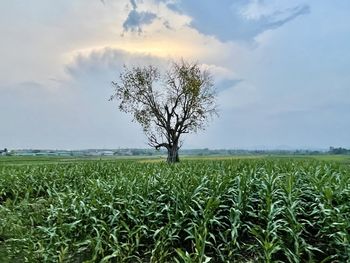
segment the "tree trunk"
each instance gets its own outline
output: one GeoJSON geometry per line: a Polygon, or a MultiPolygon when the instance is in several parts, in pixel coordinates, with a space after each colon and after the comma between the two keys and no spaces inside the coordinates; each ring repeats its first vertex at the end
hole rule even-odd
{"type": "Polygon", "coordinates": [[[178,153],[179,147],[176,145],[173,146],[168,148],[168,153],[167,162],[170,163],[174,163],[179,162],[179,157],[178,153]]]}

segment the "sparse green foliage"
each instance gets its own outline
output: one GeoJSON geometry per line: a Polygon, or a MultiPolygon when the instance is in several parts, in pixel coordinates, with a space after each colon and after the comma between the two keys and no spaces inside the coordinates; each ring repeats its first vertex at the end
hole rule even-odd
{"type": "Polygon", "coordinates": [[[94,161],[82,163],[58,164],[42,164],[26,166],[0,166],[0,262],[7,262],[202,262],[348,262],[350,251],[350,203],[350,168],[328,163],[308,160],[263,160],[183,161],[181,165],[169,166],[163,163],[142,163],[134,161],[94,161]]]}
{"type": "Polygon", "coordinates": [[[204,70],[196,63],[193,64],[182,61],[179,63],[173,63],[171,68],[162,75],[159,69],[153,66],[143,67],[134,67],[129,70],[126,66],[124,71],[120,76],[120,82],[113,82],[115,89],[115,93],[111,96],[111,100],[116,99],[119,101],[119,109],[124,112],[132,114],[134,118],[142,127],[149,141],[149,145],[157,149],[163,147],[167,149],[168,153],[168,157],[167,161],[171,163],[179,161],[178,155],[178,151],[181,146],[181,139],[183,134],[187,133],[196,132],[204,128],[209,118],[217,114],[217,108],[215,100],[216,95],[211,77],[208,71],[204,70]]]}

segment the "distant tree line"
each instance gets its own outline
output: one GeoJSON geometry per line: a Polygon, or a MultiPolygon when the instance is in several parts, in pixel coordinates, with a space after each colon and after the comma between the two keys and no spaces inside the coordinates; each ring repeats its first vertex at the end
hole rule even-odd
{"type": "MultiPolygon", "coordinates": [[[[162,156],[167,155],[166,149],[158,149],[160,150],[150,149],[124,148],[116,149],[97,149],[75,150],[43,150],[35,149],[9,150],[5,148],[4,150],[0,150],[0,156],[10,155],[25,156],[78,156],[76,157],[83,156],[162,156]]],[[[180,154],[187,156],[231,156],[254,155],[320,155],[329,154],[333,155],[350,154],[350,149],[339,147],[330,147],[329,150],[302,150],[304,149],[296,150],[255,150],[233,149],[210,149],[206,148],[196,149],[180,149],[180,154]]]]}
{"type": "Polygon", "coordinates": [[[333,147],[331,146],[329,150],[329,153],[332,154],[350,154],[350,149],[348,149],[340,147],[336,148],[338,147],[333,147]]]}

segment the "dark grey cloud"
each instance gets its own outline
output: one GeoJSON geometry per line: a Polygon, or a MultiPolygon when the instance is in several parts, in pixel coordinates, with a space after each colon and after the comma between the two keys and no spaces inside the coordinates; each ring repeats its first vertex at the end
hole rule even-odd
{"type": "Polygon", "coordinates": [[[174,30],[172,26],[171,26],[169,21],[167,20],[166,19],[163,23],[164,27],[170,30],[174,30]]]}
{"type": "Polygon", "coordinates": [[[242,9],[248,5],[251,1],[247,0],[239,0],[203,1],[199,2],[195,0],[181,0],[175,3],[164,0],[159,0],[159,2],[164,2],[167,4],[168,8],[176,12],[188,15],[193,19],[190,25],[192,27],[204,34],[214,36],[223,41],[251,41],[258,35],[267,30],[275,29],[283,25],[299,16],[310,12],[310,7],[307,5],[299,5],[272,13],[268,15],[263,15],[257,18],[252,19],[247,17],[242,14],[242,9]]]}
{"type": "Polygon", "coordinates": [[[182,11],[178,4],[172,3],[168,3],[166,4],[169,9],[176,12],[181,13],[182,13],[182,11]]]}
{"type": "MultiPolygon", "coordinates": [[[[115,80],[119,77],[119,73],[123,70],[124,65],[129,67],[136,66],[153,65],[157,66],[161,69],[167,69],[171,61],[167,59],[154,56],[144,53],[132,53],[118,49],[110,48],[106,48],[94,51],[87,55],[79,55],[75,58],[74,62],[66,66],[65,70],[73,79],[79,79],[80,83],[84,83],[83,85],[87,90],[89,88],[95,92],[99,92],[99,85],[95,86],[90,84],[99,81],[106,84],[105,86],[110,85],[110,82],[115,80]]],[[[223,91],[234,87],[243,81],[243,79],[216,75],[214,73],[213,78],[217,92],[219,93],[223,91]]]]}
{"type": "Polygon", "coordinates": [[[137,11],[138,7],[136,1],[137,0],[130,0],[131,5],[132,9],[129,13],[127,19],[124,21],[123,25],[124,31],[136,32],[141,33],[142,31],[142,27],[145,25],[151,24],[157,17],[155,13],[147,11],[137,11]]]}
{"type": "Polygon", "coordinates": [[[260,33],[266,30],[271,29],[277,28],[292,20],[301,15],[308,14],[310,11],[310,7],[306,5],[300,5],[302,6],[297,6],[293,8],[290,8],[282,12],[277,12],[273,14],[270,16],[264,16],[258,20],[261,24],[261,26],[256,28],[256,32],[260,33]]]}
{"type": "Polygon", "coordinates": [[[132,6],[133,9],[136,9],[137,7],[137,5],[136,0],[130,0],[130,2],[132,6]]]}
{"type": "Polygon", "coordinates": [[[90,52],[88,55],[82,54],[76,56],[73,63],[66,65],[66,72],[74,78],[85,78],[92,79],[97,77],[101,75],[106,80],[110,82],[116,77],[118,77],[119,72],[122,70],[124,65],[129,66],[133,66],[138,65],[140,66],[152,64],[152,65],[163,66],[166,64],[166,60],[144,53],[131,53],[120,49],[110,48],[105,48],[90,52]]]}

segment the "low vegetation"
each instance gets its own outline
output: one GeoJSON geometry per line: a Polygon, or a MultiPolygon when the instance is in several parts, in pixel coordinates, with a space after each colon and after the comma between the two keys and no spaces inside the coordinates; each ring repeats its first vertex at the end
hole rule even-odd
{"type": "Polygon", "coordinates": [[[114,161],[98,161],[29,165],[0,165],[0,262],[348,262],[350,258],[350,171],[348,166],[312,160],[279,159],[241,160],[186,160],[177,165],[168,165],[160,162],[114,161]]]}

